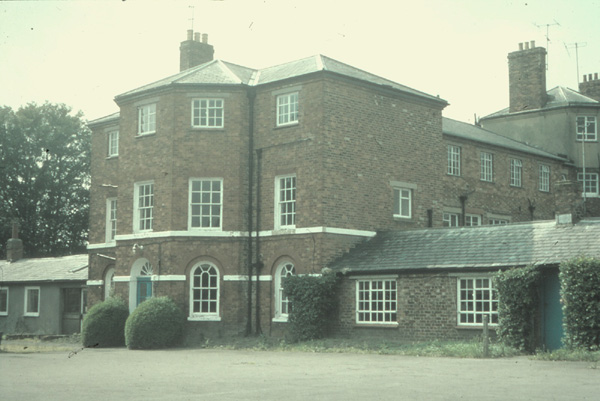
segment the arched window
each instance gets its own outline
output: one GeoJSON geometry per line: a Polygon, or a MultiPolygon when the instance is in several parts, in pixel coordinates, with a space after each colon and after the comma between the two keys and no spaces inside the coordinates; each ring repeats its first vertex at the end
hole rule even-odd
{"type": "Polygon", "coordinates": [[[114,290],[115,286],[114,281],[115,271],[114,267],[110,266],[106,271],[104,279],[104,298],[105,300],[109,298],[114,295],[114,290]]]}
{"type": "Polygon", "coordinates": [[[216,266],[208,262],[200,262],[191,269],[190,278],[190,318],[201,320],[219,320],[219,272],[216,266]]]}
{"type": "Polygon", "coordinates": [[[294,265],[290,262],[283,262],[276,268],[275,283],[275,300],[276,304],[275,313],[275,320],[281,320],[286,321],[291,309],[291,305],[288,297],[284,295],[282,282],[285,278],[296,274],[294,265]]]}

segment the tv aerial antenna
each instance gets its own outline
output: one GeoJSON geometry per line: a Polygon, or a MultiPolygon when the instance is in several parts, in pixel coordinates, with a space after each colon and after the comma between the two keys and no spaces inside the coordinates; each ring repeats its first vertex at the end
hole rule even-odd
{"type": "Polygon", "coordinates": [[[195,6],[192,5],[187,7],[191,9],[191,18],[187,19],[190,21],[191,21],[191,29],[193,32],[194,28],[195,10],[195,6]]]}
{"type": "Polygon", "coordinates": [[[579,84],[579,74],[578,49],[581,47],[585,47],[587,44],[587,42],[578,42],[574,43],[570,43],[570,44],[565,43],[565,48],[570,58],[570,54],[569,49],[575,49],[576,57],[576,61],[577,79],[576,83],[579,84]]]}
{"type": "Polygon", "coordinates": [[[554,21],[553,23],[541,24],[534,24],[536,27],[541,28],[545,26],[546,28],[546,32],[545,36],[546,40],[546,53],[547,51],[546,58],[546,70],[548,70],[549,64],[549,44],[551,40],[549,36],[549,28],[552,26],[561,26],[559,22],[555,20],[554,21]]]}

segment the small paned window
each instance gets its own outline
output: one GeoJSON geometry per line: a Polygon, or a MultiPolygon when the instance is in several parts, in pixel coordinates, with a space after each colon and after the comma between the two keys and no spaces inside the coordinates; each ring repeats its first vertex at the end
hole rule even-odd
{"type": "Polygon", "coordinates": [[[448,151],[448,159],[447,174],[449,175],[460,176],[460,172],[461,162],[460,152],[461,148],[459,146],[449,145],[447,149],[448,151]]]}
{"type": "Polygon", "coordinates": [[[510,185],[516,187],[521,187],[521,185],[522,179],[521,181],[522,173],[522,161],[518,159],[511,159],[510,164],[510,185]]]}
{"type": "Polygon", "coordinates": [[[590,141],[596,141],[597,137],[596,122],[596,116],[577,116],[576,120],[577,140],[590,141]]]}
{"type": "Polygon", "coordinates": [[[481,173],[480,180],[488,182],[493,182],[493,154],[486,152],[481,152],[480,156],[481,166],[481,173]]]}
{"type": "Polygon", "coordinates": [[[192,127],[197,128],[223,128],[224,124],[224,103],[223,99],[194,99],[192,102],[192,127]]]}
{"type": "Polygon", "coordinates": [[[106,216],[106,242],[110,243],[115,241],[117,226],[117,198],[111,198],[107,199],[106,216]]]}
{"type": "Polygon", "coordinates": [[[298,123],[298,92],[286,94],[277,97],[277,126],[283,126],[298,123]]]}
{"type": "Polygon", "coordinates": [[[586,173],[585,175],[582,173],[578,173],[577,178],[579,182],[582,182],[583,191],[586,196],[598,196],[599,192],[598,191],[598,173],[586,173]]]}
{"type": "Polygon", "coordinates": [[[509,221],[505,219],[502,219],[492,218],[490,219],[489,220],[489,224],[492,225],[505,225],[509,223],[509,221]]]}
{"type": "Polygon", "coordinates": [[[144,135],[154,133],[156,130],[156,104],[149,104],[138,108],[138,135],[144,135]]]}
{"type": "Polygon", "coordinates": [[[113,157],[118,156],[119,131],[112,131],[108,133],[108,157],[113,157]]]}
{"type": "Polygon", "coordinates": [[[31,316],[35,317],[39,316],[40,310],[40,287],[25,287],[25,307],[24,316],[31,316]]]}
{"type": "Polygon", "coordinates": [[[545,192],[549,192],[550,188],[550,167],[546,165],[540,165],[539,168],[539,191],[545,192]]]}
{"type": "Polygon", "coordinates": [[[8,313],[9,289],[5,287],[6,288],[0,288],[0,316],[4,316],[8,315],[8,313]]]}
{"type": "Polygon", "coordinates": [[[498,324],[498,294],[493,285],[493,280],[488,277],[482,277],[478,278],[459,278],[458,283],[458,325],[483,325],[483,316],[487,315],[489,317],[488,322],[493,325],[498,324]]]}
{"type": "Polygon", "coordinates": [[[190,225],[191,228],[206,228],[217,229],[221,228],[222,214],[222,179],[194,179],[190,181],[190,203],[189,207],[190,225]]]}
{"type": "Polygon", "coordinates": [[[276,301],[277,305],[275,314],[277,318],[287,319],[290,312],[292,306],[288,297],[284,295],[283,287],[283,283],[285,278],[296,275],[294,264],[287,262],[281,265],[278,269],[276,273],[276,301]]]}
{"type": "Polygon", "coordinates": [[[411,218],[412,190],[404,188],[394,188],[393,192],[394,198],[394,209],[393,213],[394,217],[411,218]]]}
{"type": "Polygon", "coordinates": [[[190,313],[191,317],[217,317],[219,314],[219,273],[217,268],[213,264],[206,262],[201,262],[194,267],[191,271],[191,276],[190,313]]]}
{"type": "Polygon", "coordinates": [[[443,213],[443,226],[446,227],[458,227],[459,225],[459,214],[453,213],[443,213]]]}
{"type": "Polygon", "coordinates": [[[280,177],[276,178],[276,187],[275,191],[276,195],[276,228],[295,228],[296,204],[296,176],[287,176],[285,177],[280,177]]]}
{"type": "Polygon", "coordinates": [[[358,280],[356,283],[356,323],[381,324],[397,323],[397,287],[395,279],[386,279],[384,280],[358,280]]]}
{"type": "Polygon", "coordinates": [[[135,200],[136,202],[135,209],[136,213],[135,230],[136,232],[147,231],[151,231],[153,227],[153,217],[154,195],[154,183],[141,183],[136,185],[136,196],[135,200]]]}
{"type": "Polygon", "coordinates": [[[481,216],[479,215],[466,214],[465,217],[465,226],[469,227],[474,226],[480,226],[481,224],[481,216]]]}

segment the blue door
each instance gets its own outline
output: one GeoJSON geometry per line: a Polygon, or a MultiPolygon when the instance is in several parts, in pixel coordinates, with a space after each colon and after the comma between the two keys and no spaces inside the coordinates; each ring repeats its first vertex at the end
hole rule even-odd
{"type": "Polygon", "coordinates": [[[152,297],[152,288],[151,277],[147,276],[142,276],[137,278],[137,301],[136,306],[143,302],[148,298],[152,297]]]}
{"type": "Polygon", "coordinates": [[[560,284],[558,274],[558,269],[553,269],[543,273],[542,290],[542,341],[546,349],[550,351],[562,348],[563,330],[563,317],[562,306],[560,302],[560,284]]]}

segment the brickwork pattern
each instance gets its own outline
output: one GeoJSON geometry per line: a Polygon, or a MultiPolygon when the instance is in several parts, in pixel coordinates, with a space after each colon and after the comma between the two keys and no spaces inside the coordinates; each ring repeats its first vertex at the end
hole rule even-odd
{"type": "Polygon", "coordinates": [[[538,109],[544,106],[547,100],[546,85],[546,50],[541,47],[512,52],[508,55],[509,65],[509,84],[510,112],[516,112],[528,110],[538,109]]]}

